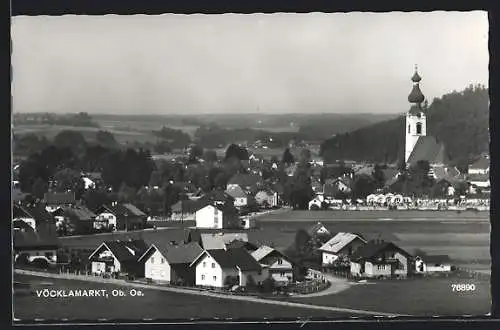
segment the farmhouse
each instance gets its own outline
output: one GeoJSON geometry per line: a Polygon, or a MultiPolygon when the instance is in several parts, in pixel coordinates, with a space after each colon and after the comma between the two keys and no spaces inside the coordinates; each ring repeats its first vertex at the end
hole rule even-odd
{"type": "Polygon", "coordinates": [[[340,192],[344,193],[348,193],[351,192],[350,183],[350,179],[346,177],[342,177],[344,178],[328,179],[326,180],[324,185],[323,186],[323,194],[326,196],[331,197],[335,197],[336,194],[340,192]]]}
{"type": "Polygon", "coordinates": [[[225,192],[229,195],[234,198],[234,206],[237,207],[242,207],[248,205],[248,197],[244,190],[238,185],[232,185],[227,188],[225,192]]]}
{"type": "Polygon", "coordinates": [[[231,177],[228,182],[227,187],[228,189],[232,187],[238,186],[245,191],[251,190],[252,188],[259,187],[262,183],[262,179],[259,175],[253,174],[246,174],[238,173],[231,177]]]}
{"type": "Polygon", "coordinates": [[[251,253],[255,260],[261,264],[268,266],[268,271],[270,276],[276,281],[277,285],[285,286],[293,282],[293,266],[290,260],[286,257],[280,252],[268,246],[261,246],[256,250],[251,253]]]}
{"type": "Polygon", "coordinates": [[[85,206],[64,206],[59,208],[52,213],[56,221],[56,227],[60,230],[64,229],[65,233],[87,233],[91,232],[92,228],[95,228],[95,224],[94,222],[96,215],[85,206]]]}
{"type": "Polygon", "coordinates": [[[196,269],[196,277],[195,284],[199,286],[214,287],[230,287],[233,285],[245,286],[251,282],[259,284],[268,277],[268,273],[266,267],[261,266],[244,248],[224,250],[226,249],[205,251],[190,265],[196,269]]]}
{"type": "Polygon", "coordinates": [[[308,231],[307,231],[310,237],[323,236],[327,235],[331,235],[330,231],[320,222],[317,222],[317,223],[308,229],[308,231]]]}
{"type": "Polygon", "coordinates": [[[46,210],[49,212],[53,212],[59,208],[59,207],[75,205],[76,201],[75,194],[72,192],[60,193],[48,192],[44,194],[43,201],[45,205],[46,210]]]}
{"type": "Polygon", "coordinates": [[[336,261],[340,259],[341,260],[352,255],[356,251],[367,243],[365,239],[356,234],[343,232],[339,232],[332,238],[324,244],[318,249],[322,254],[322,262],[323,266],[330,265],[336,261]]]}
{"type": "Polygon", "coordinates": [[[201,242],[201,246],[206,250],[226,249],[228,245],[234,242],[238,242],[247,243],[248,241],[248,235],[245,233],[202,233],[200,236],[201,242]]]}
{"type": "Polygon", "coordinates": [[[484,174],[489,174],[490,164],[490,160],[488,155],[484,155],[481,157],[475,162],[468,167],[468,174],[481,174],[486,175],[484,174]]]}
{"type": "Polygon", "coordinates": [[[391,242],[387,242],[382,240],[373,240],[361,247],[352,255],[350,265],[350,271],[353,276],[374,278],[385,277],[406,277],[411,270],[410,263],[411,255],[391,242]]]}
{"type": "Polygon", "coordinates": [[[91,263],[91,272],[96,275],[116,273],[126,273],[138,277],[142,277],[144,274],[144,265],[138,260],[148,248],[146,243],[142,240],[133,240],[123,241],[117,240],[104,242],[89,256],[89,260],[91,263]]]}
{"type": "Polygon", "coordinates": [[[255,198],[256,201],[258,205],[270,207],[274,207],[278,205],[278,193],[276,192],[271,191],[267,190],[261,190],[256,193],[255,198]]]}
{"type": "Polygon", "coordinates": [[[195,284],[195,268],[189,266],[199,255],[203,253],[203,249],[196,243],[191,243],[180,245],[169,244],[162,242],[152,244],[148,250],[139,258],[139,262],[144,262],[145,270],[145,278],[160,282],[193,285],[195,284]]]}
{"type": "Polygon", "coordinates": [[[418,256],[415,259],[415,273],[428,273],[447,272],[451,272],[451,261],[448,255],[427,255],[422,257],[418,256]]]}
{"type": "Polygon", "coordinates": [[[36,231],[29,225],[23,221],[16,221],[18,224],[14,226],[13,239],[14,260],[19,262],[19,258],[23,259],[28,262],[32,262],[38,259],[42,259],[50,263],[57,263],[57,251],[59,247],[59,244],[54,224],[46,222],[38,224],[36,231]]]}
{"type": "Polygon", "coordinates": [[[30,204],[26,205],[14,204],[13,207],[13,221],[17,221],[19,220],[24,222],[33,228],[33,230],[36,230],[38,225],[42,223],[55,223],[54,217],[48,212],[40,205],[30,204]]]}
{"type": "Polygon", "coordinates": [[[171,219],[176,221],[191,220],[195,220],[195,216],[200,204],[196,201],[190,200],[180,200],[171,207],[172,212],[171,219]]]}
{"type": "Polygon", "coordinates": [[[196,225],[197,228],[208,228],[215,229],[230,228],[234,228],[239,227],[239,224],[237,212],[233,206],[229,206],[218,204],[209,204],[198,210],[195,215],[196,225]]]}
{"type": "Polygon", "coordinates": [[[103,205],[96,211],[97,215],[96,220],[101,226],[105,226],[109,228],[113,228],[116,230],[127,230],[144,228],[146,222],[147,216],[146,214],[130,203],[121,204],[114,202],[110,205],[103,205]]]}

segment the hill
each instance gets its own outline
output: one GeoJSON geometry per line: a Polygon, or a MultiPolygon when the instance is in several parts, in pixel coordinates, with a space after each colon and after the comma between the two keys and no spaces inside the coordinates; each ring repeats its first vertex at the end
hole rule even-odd
{"type": "MultiPolygon", "coordinates": [[[[453,92],[434,99],[427,112],[428,135],[434,135],[438,141],[443,141],[451,163],[458,165],[468,163],[478,155],[489,150],[489,100],[488,89],[483,86],[471,86],[460,92],[453,92]]],[[[404,135],[405,119],[403,115],[398,118],[378,123],[336,136],[327,140],[322,144],[320,153],[327,163],[337,160],[349,160],[393,163],[401,161],[404,153],[404,135]]]]}

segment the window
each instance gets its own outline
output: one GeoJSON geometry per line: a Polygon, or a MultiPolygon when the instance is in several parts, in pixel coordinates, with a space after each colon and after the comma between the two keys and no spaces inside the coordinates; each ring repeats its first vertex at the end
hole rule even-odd
{"type": "Polygon", "coordinates": [[[408,125],[408,133],[411,133],[411,127],[412,126],[408,125]]]}
{"type": "Polygon", "coordinates": [[[161,258],[161,263],[162,265],[165,261],[165,259],[163,258],[161,258]]]}
{"type": "Polygon", "coordinates": [[[281,277],[285,277],[285,272],[280,272],[280,275],[281,277]]]}
{"type": "Polygon", "coordinates": [[[281,265],[283,264],[283,260],[281,259],[282,258],[278,259],[278,264],[281,265]]]}
{"type": "Polygon", "coordinates": [[[203,267],[206,267],[206,262],[203,262],[203,267]]]}
{"type": "Polygon", "coordinates": [[[211,264],[212,268],[215,268],[215,263],[213,263],[211,264]]]}
{"type": "Polygon", "coordinates": [[[380,270],[385,270],[385,265],[377,265],[377,269],[380,270]]]}
{"type": "Polygon", "coordinates": [[[205,275],[202,274],[201,276],[201,280],[205,280],[205,275]]]}
{"type": "Polygon", "coordinates": [[[151,263],[154,264],[154,257],[151,258],[151,263]]]}
{"type": "Polygon", "coordinates": [[[217,276],[213,276],[213,280],[214,282],[217,281],[217,276]]]}
{"type": "Polygon", "coordinates": [[[416,130],[417,134],[422,134],[422,125],[420,122],[416,124],[416,130]]]}

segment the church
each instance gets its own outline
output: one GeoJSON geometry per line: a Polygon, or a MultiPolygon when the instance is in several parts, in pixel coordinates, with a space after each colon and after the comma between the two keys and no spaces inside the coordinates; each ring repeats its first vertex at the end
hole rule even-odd
{"type": "Polygon", "coordinates": [[[428,161],[432,168],[444,166],[447,162],[444,144],[437,141],[435,137],[427,134],[427,129],[426,114],[427,106],[421,106],[425,99],[419,84],[422,79],[415,68],[415,72],[411,79],[413,83],[413,87],[408,97],[408,101],[412,104],[406,115],[405,151],[404,159],[407,167],[413,166],[419,161],[423,160],[428,161]]]}

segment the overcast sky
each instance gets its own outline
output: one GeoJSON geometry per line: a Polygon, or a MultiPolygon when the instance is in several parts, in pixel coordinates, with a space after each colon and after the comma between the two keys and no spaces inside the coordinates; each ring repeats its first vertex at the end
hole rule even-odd
{"type": "Polygon", "coordinates": [[[411,77],[416,63],[423,78],[421,85],[423,93],[429,100],[455,90],[461,90],[471,83],[488,84],[488,27],[487,12],[476,12],[305,14],[110,16],[15,17],[12,24],[13,106],[15,112],[72,112],[140,114],[251,112],[285,113],[290,112],[354,112],[399,113],[408,110],[407,96],[411,89],[411,77]]]}

